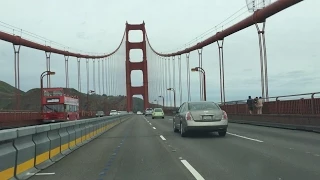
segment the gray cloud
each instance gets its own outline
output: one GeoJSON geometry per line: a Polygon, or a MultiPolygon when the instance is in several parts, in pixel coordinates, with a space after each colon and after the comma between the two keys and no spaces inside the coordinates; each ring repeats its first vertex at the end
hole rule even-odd
{"type": "MultiPolygon", "coordinates": [[[[160,52],[176,49],[183,46],[188,42],[219,23],[245,5],[245,1],[214,1],[210,0],[190,1],[171,1],[167,0],[156,2],[143,0],[133,1],[101,1],[95,2],[80,0],[76,5],[72,2],[59,0],[55,1],[46,1],[36,0],[31,3],[22,1],[13,0],[4,2],[5,9],[0,12],[1,20],[23,29],[40,35],[75,49],[80,49],[84,52],[111,52],[117,47],[123,34],[126,20],[130,23],[140,23],[145,20],[148,36],[153,47],[160,52]],[[13,16],[11,12],[24,12],[13,16]],[[57,6],[57,4],[64,4],[64,6],[57,6]],[[37,7],[52,7],[50,8],[39,8],[37,7]]],[[[266,33],[268,60],[269,86],[270,96],[295,93],[317,91],[320,77],[317,72],[320,65],[318,53],[320,37],[315,35],[320,29],[320,15],[317,10],[320,4],[318,0],[310,0],[299,3],[267,20],[266,33]]],[[[249,95],[260,95],[260,65],[258,39],[255,27],[251,27],[225,39],[224,53],[225,57],[225,83],[227,100],[244,99],[249,95]]],[[[21,66],[21,86],[24,91],[38,86],[38,75],[46,69],[44,53],[23,47],[20,54],[21,66]]],[[[203,66],[206,70],[208,89],[208,99],[219,102],[219,65],[217,44],[213,44],[203,49],[203,66]]],[[[0,79],[14,85],[13,60],[12,44],[0,40],[0,79]]],[[[65,82],[64,73],[64,56],[52,55],[52,67],[57,73],[53,78],[53,86],[64,86],[65,82]]],[[[70,86],[77,87],[77,80],[76,59],[70,57],[70,86]]],[[[199,85],[197,73],[191,73],[192,97],[199,100],[199,85]]],[[[81,59],[82,89],[86,90],[85,62],[81,59]]],[[[198,52],[191,52],[190,57],[190,67],[198,66],[198,52]]],[[[132,84],[142,84],[142,75],[133,75],[132,84]]],[[[186,77],[185,55],[182,55],[182,77],[186,77]]],[[[116,58],[124,60],[125,50],[123,46],[116,58]]],[[[185,79],[183,83],[184,101],[186,98],[186,85],[185,79]]],[[[228,25],[230,25],[250,14],[246,13],[228,25]]],[[[130,59],[142,59],[141,55],[137,54],[130,59]]],[[[138,34],[134,34],[133,41],[141,38],[138,34]]],[[[149,62],[154,60],[154,56],[148,56],[149,62]]],[[[92,88],[92,74],[90,74],[90,88],[92,88]]],[[[0,30],[11,31],[0,26],[0,30]]],[[[92,68],[92,61],[89,66],[92,68]]],[[[39,42],[45,42],[34,39],[39,42]]]]}

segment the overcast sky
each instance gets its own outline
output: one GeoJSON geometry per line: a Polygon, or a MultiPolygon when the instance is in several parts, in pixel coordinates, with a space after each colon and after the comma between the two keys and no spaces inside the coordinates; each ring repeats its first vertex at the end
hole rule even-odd
{"type": "MultiPolygon", "coordinates": [[[[113,51],[119,44],[123,35],[126,20],[129,24],[146,22],[147,33],[151,44],[158,52],[168,51],[180,48],[206,31],[214,27],[239,10],[238,14],[232,18],[237,18],[222,28],[225,28],[250,15],[246,8],[246,0],[200,0],[196,1],[184,0],[171,1],[167,0],[157,1],[137,0],[133,1],[115,0],[94,0],[90,1],[80,0],[76,2],[57,0],[53,1],[45,0],[38,0],[24,1],[13,0],[1,2],[0,16],[0,21],[4,22],[62,44],[71,51],[97,53],[108,53],[113,51]]],[[[266,25],[266,31],[269,83],[269,95],[273,96],[320,91],[319,53],[320,38],[318,34],[320,30],[320,0],[306,0],[269,18],[266,25]]],[[[225,39],[224,51],[225,55],[225,78],[226,100],[246,99],[248,95],[257,96],[261,94],[259,49],[256,28],[252,26],[225,39]]],[[[21,89],[25,91],[39,86],[39,75],[46,69],[45,53],[40,51],[22,47],[20,55],[20,69],[21,89]]],[[[207,79],[207,99],[220,102],[218,49],[216,43],[203,48],[203,66],[206,71],[207,79]]],[[[12,44],[0,40],[0,79],[14,86],[14,56],[12,44]]],[[[64,57],[60,55],[51,54],[51,69],[57,73],[52,79],[52,87],[65,86],[64,57]]],[[[77,77],[76,58],[69,57],[70,87],[77,89],[77,77]]],[[[199,100],[199,85],[197,73],[191,73],[191,88],[192,100],[199,100]]],[[[142,85],[142,72],[132,72],[132,86],[142,85]]],[[[82,91],[86,92],[85,60],[82,59],[81,67],[82,73],[82,91]]],[[[190,56],[191,67],[197,66],[198,60],[198,52],[192,52],[190,56]]],[[[139,32],[132,32],[129,37],[129,41],[138,41],[143,38],[139,32]]],[[[124,61],[124,45],[114,58],[124,61]]],[[[50,45],[50,43],[22,34],[23,37],[45,44],[50,45]]],[[[132,52],[132,61],[137,61],[143,57],[136,52],[132,52]]],[[[186,77],[185,54],[182,58],[183,77],[186,77]]],[[[183,99],[186,100],[186,78],[183,78],[183,99]]],[[[119,80],[124,84],[124,73],[123,68],[118,74],[119,80]]],[[[12,28],[6,28],[0,23],[0,30],[12,33],[12,28]]],[[[125,88],[117,87],[120,94],[125,94],[125,88]]],[[[19,31],[15,30],[15,34],[21,35],[19,31]]],[[[150,99],[159,96],[154,94],[150,99]]],[[[63,46],[54,46],[63,49],[63,46]]],[[[90,89],[94,89],[91,83],[90,89]]],[[[92,84],[92,73],[90,80],[92,84]]],[[[212,31],[211,35],[217,32],[212,31]]]]}

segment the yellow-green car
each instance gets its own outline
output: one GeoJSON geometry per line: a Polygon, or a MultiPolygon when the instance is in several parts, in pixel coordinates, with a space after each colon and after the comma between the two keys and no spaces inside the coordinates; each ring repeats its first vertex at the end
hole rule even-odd
{"type": "Polygon", "coordinates": [[[162,109],[163,108],[154,108],[152,114],[152,119],[156,118],[160,118],[164,119],[164,113],[162,109]]]}

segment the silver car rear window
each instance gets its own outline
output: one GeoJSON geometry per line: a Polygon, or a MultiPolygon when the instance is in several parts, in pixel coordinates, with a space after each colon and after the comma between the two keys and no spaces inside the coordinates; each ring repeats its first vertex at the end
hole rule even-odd
{"type": "Polygon", "coordinates": [[[188,104],[188,109],[192,111],[193,110],[219,110],[220,108],[219,106],[212,102],[193,102],[188,104]]]}

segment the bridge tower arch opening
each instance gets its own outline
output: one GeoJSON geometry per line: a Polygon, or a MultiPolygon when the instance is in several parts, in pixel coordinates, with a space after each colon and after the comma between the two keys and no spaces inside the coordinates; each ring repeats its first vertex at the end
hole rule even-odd
{"type": "Polygon", "coordinates": [[[149,103],[148,84],[147,60],[146,49],[146,35],[145,24],[144,22],[141,24],[130,24],[126,23],[126,80],[127,102],[127,110],[128,112],[133,111],[133,96],[136,95],[141,95],[143,98],[143,103],[144,109],[149,107],[149,103]],[[141,70],[142,72],[143,78],[143,82],[142,86],[132,86],[131,77],[131,71],[135,71],[133,70],[141,70]],[[130,31],[140,31],[142,34],[142,41],[138,42],[131,42],[129,41],[130,31]],[[142,61],[138,61],[134,60],[130,61],[131,57],[130,56],[130,50],[140,49],[142,52],[142,61]]]}
{"type": "Polygon", "coordinates": [[[144,107],[144,97],[141,95],[133,95],[132,98],[133,99],[132,104],[132,110],[133,112],[137,112],[138,111],[143,112],[145,108],[144,107]]]}

